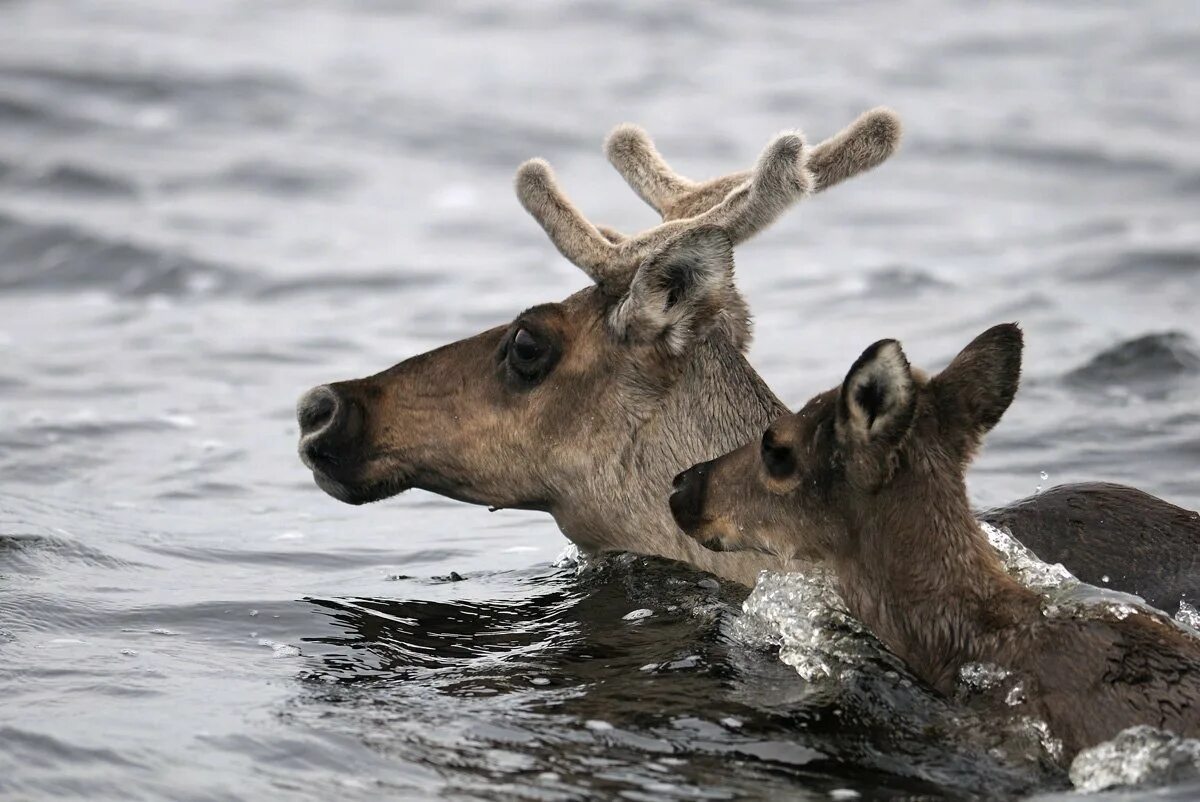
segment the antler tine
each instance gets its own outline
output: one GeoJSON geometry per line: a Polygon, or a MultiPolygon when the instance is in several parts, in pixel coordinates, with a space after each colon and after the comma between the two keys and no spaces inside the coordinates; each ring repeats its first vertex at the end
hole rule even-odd
{"type": "Polygon", "coordinates": [[[779,135],[764,149],[747,183],[727,195],[725,200],[688,222],[698,225],[716,225],[725,229],[734,245],[744,241],[774,222],[792,203],[811,192],[813,184],[813,177],[807,166],[806,141],[798,131],[779,135]]]}
{"type": "MultiPolygon", "coordinates": [[[[657,151],[647,133],[637,126],[625,124],[615,128],[606,141],[605,150],[609,160],[640,197],[659,212],[665,221],[695,217],[713,208],[730,193],[751,177],[751,171],[740,171],[703,182],[693,182],[675,173],[657,151]]],[[[898,116],[889,108],[879,107],[865,113],[840,132],[813,148],[807,163],[814,177],[813,192],[819,192],[880,164],[895,152],[900,142],[902,127],[898,116]]]]}
{"type": "Polygon", "coordinates": [[[901,129],[899,119],[891,110],[881,107],[864,113],[855,122],[809,152],[800,133],[786,133],[773,140],[762,153],[753,171],[733,173],[698,185],[672,171],[643,130],[633,125],[618,126],[605,143],[609,158],[634,190],[663,215],[664,223],[629,239],[614,229],[591,224],[560,190],[548,164],[539,158],[526,162],[518,171],[515,184],[520,203],[538,221],[562,255],[585,271],[592,280],[610,290],[619,290],[645,257],[687,229],[713,225],[724,229],[734,245],[746,240],[775,221],[789,205],[807,194],[833,186],[886,160],[898,147],[901,129]]]}
{"type": "Polygon", "coordinates": [[[622,291],[638,265],[655,250],[688,229],[704,226],[716,226],[724,229],[733,244],[744,241],[774,221],[794,201],[811,191],[814,181],[806,166],[807,158],[805,141],[799,133],[785,133],[776,138],[764,149],[753,172],[720,202],[695,217],[671,220],[631,238],[626,238],[614,229],[597,227],[587,220],[559,189],[549,165],[542,159],[529,160],[518,169],[515,186],[521,204],[540,224],[562,255],[582,269],[598,284],[610,291],[622,291]]]}
{"type": "Polygon", "coordinates": [[[773,140],[762,152],[755,168],[742,183],[711,208],[695,217],[668,221],[628,240],[619,247],[618,264],[614,265],[614,272],[632,272],[642,260],[666,241],[689,229],[705,226],[717,226],[726,231],[733,245],[744,241],[774,222],[788,206],[811,191],[813,178],[806,166],[807,157],[805,141],[800,133],[785,133],[773,140]]]}
{"type": "Polygon", "coordinates": [[[878,165],[895,153],[899,146],[902,136],[902,124],[897,114],[889,108],[878,107],[866,112],[837,134],[818,145],[810,156],[809,165],[816,179],[815,191],[819,192],[878,165]]]}
{"type": "Polygon", "coordinates": [[[662,215],[664,219],[669,219],[672,206],[679,198],[695,189],[697,184],[676,173],[665,161],[644,129],[636,125],[626,123],[618,126],[606,138],[604,150],[610,162],[639,197],[662,215]]]}
{"type": "MultiPolygon", "coordinates": [[[[518,170],[515,181],[515,188],[521,204],[538,222],[562,255],[580,268],[599,284],[606,280],[616,249],[609,238],[588,221],[560,190],[548,163],[540,158],[525,162],[518,170]]],[[[612,235],[621,236],[617,232],[610,230],[612,235]]]]}

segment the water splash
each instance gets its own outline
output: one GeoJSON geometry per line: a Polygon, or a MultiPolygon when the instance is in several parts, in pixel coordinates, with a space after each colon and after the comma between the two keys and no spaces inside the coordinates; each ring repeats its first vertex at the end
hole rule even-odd
{"type": "Polygon", "coordinates": [[[996,664],[983,662],[966,663],[959,669],[959,681],[969,688],[976,690],[989,690],[995,688],[1004,680],[1012,676],[1010,671],[996,664]]]}
{"type": "Polygon", "coordinates": [[[1070,778],[1077,790],[1090,793],[1116,787],[1140,787],[1164,785],[1200,779],[1200,741],[1178,737],[1168,732],[1147,726],[1137,726],[1124,730],[1112,739],[1080,752],[1073,761],[1069,771],[1070,778]]]}
{"type": "Polygon", "coordinates": [[[1194,630],[1200,632],[1200,610],[1185,600],[1181,600],[1178,611],[1175,616],[1176,621],[1194,630]]]}
{"type": "Polygon", "coordinates": [[[283,659],[297,657],[301,655],[301,651],[296,647],[289,644],[276,642],[269,639],[258,639],[258,645],[263,646],[270,647],[272,651],[272,657],[278,659],[283,659]]]}
{"type": "Polygon", "coordinates": [[[1029,588],[1039,591],[1058,589],[1078,584],[1078,580],[1060,563],[1049,564],[1042,561],[1030,550],[1014,538],[1006,531],[980,521],[980,526],[987,538],[990,545],[998,552],[1008,573],[1029,588]]]}
{"type": "Polygon", "coordinates": [[[552,566],[558,568],[583,567],[586,562],[586,558],[584,554],[574,542],[568,542],[563,550],[556,559],[552,562],[552,566]]]}
{"type": "Polygon", "coordinates": [[[762,572],[753,591],[743,604],[743,616],[732,626],[734,636],[751,645],[780,647],[780,660],[793,668],[809,682],[840,677],[846,670],[884,656],[883,649],[865,627],[846,611],[829,572],[818,568],[805,573],[762,572]]]}

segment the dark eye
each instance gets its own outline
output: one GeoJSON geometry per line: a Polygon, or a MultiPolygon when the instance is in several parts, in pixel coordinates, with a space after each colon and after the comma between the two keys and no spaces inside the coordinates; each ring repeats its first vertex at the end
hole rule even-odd
{"type": "Polygon", "coordinates": [[[777,442],[771,430],[767,430],[764,434],[762,442],[762,459],[768,474],[775,478],[784,478],[792,474],[796,468],[796,462],[793,450],[789,445],[777,442]]]}
{"type": "Polygon", "coordinates": [[[533,362],[539,359],[546,351],[546,346],[526,329],[520,328],[514,336],[510,353],[517,362],[533,362]]]}
{"type": "Polygon", "coordinates": [[[509,367],[519,378],[527,382],[536,382],[545,376],[555,364],[557,354],[552,342],[543,335],[524,327],[516,328],[506,349],[506,360],[509,367]]]}

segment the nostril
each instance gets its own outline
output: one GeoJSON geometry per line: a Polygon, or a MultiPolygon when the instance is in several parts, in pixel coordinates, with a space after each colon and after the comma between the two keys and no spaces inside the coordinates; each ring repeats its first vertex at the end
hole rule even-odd
{"type": "Polygon", "coordinates": [[[335,417],[339,408],[339,402],[336,393],[327,386],[322,386],[313,389],[304,395],[297,404],[297,417],[302,437],[325,429],[335,417]]]}

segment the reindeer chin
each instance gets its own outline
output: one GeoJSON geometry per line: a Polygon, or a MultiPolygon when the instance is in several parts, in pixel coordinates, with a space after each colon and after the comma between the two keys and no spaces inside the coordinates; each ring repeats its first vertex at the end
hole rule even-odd
{"type": "Polygon", "coordinates": [[[318,471],[313,471],[314,480],[318,487],[335,499],[344,503],[357,506],[380,501],[404,492],[408,487],[398,481],[379,482],[360,486],[351,486],[330,477],[318,471]]]}

